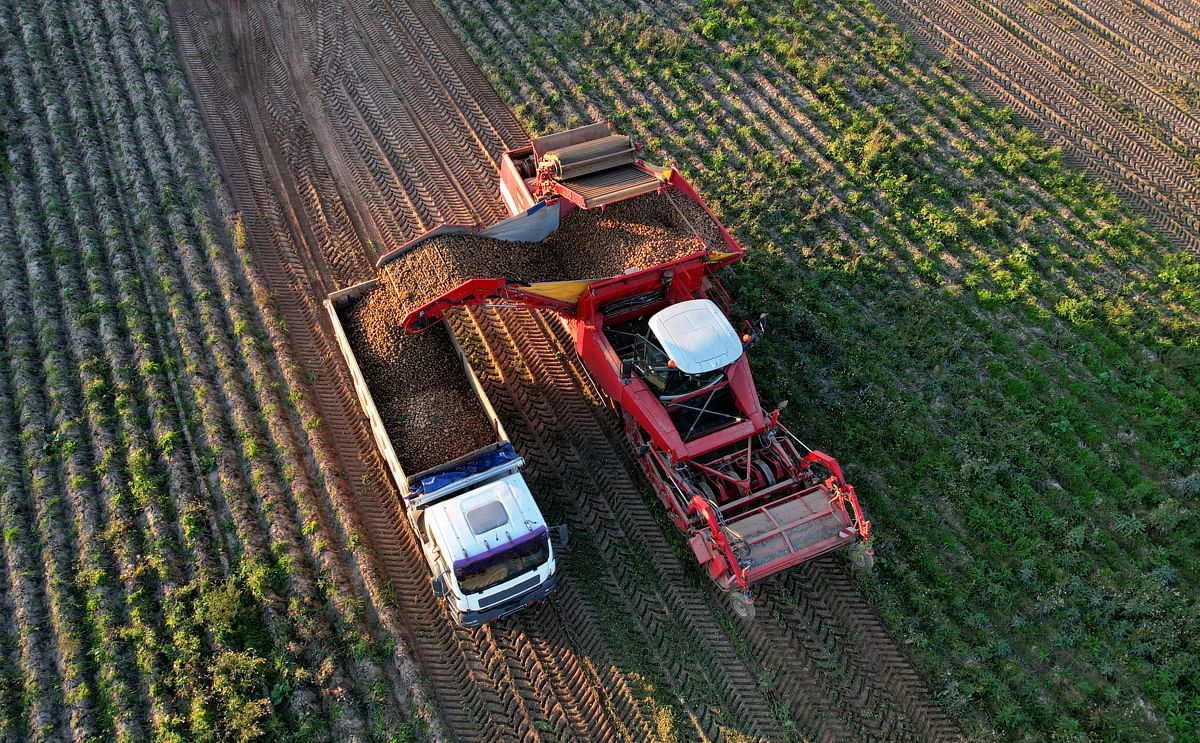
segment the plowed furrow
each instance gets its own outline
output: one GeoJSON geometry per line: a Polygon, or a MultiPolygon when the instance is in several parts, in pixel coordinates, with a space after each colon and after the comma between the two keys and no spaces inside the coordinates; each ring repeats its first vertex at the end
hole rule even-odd
{"type": "MultiPolygon", "coordinates": [[[[576,695],[559,701],[562,715],[561,736],[569,735],[581,740],[613,741],[633,739],[623,723],[627,714],[636,710],[622,684],[610,684],[596,675],[588,648],[579,648],[581,632],[594,637],[596,630],[594,619],[567,620],[563,613],[568,602],[581,601],[571,585],[560,586],[554,602],[531,609],[531,619],[542,631],[540,635],[530,638],[530,646],[535,654],[535,661],[549,678],[552,686],[576,690],[576,695]],[[551,621],[539,615],[552,611],[559,615],[551,621]],[[568,639],[566,631],[571,631],[574,639],[568,639]],[[563,652],[570,646],[571,652],[563,652]]],[[[650,738],[648,729],[643,739],[650,738]]]]}
{"type": "Polygon", "coordinates": [[[1087,39],[1086,29],[1108,41],[1115,48],[1125,50],[1131,68],[1140,71],[1151,70],[1157,75],[1178,85],[1195,89],[1197,81],[1185,61],[1200,54],[1200,39],[1193,34],[1181,33],[1179,28],[1153,11],[1132,2],[1126,4],[1122,11],[1114,12],[1093,0],[1062,0],[1061,12],[1078,22],[1080,35],[1087,39]]]}
{"type": "MultiPolygon", "coordinates": [[[[486,123],[481,116],[469,118],[464,114],[464,103],[472,99],[462,91],[451,91],[439,83],[438,73],[429,65],[423,47],[413,42],[412,29],[420,28],[421,24],[390,22],[394,17],[395,7],[385,3],[384,8],[393,12],[361,16],[359,6],[367,3],[351,1],[347,5],[355,19],[370,18],[375,22],[358,24],[376,49],[395,48],[398,53],[380,55],[378,69],[385,83],[383,89],[397,89],[402,100],[412,102],[412,109],[425,125],[435,150],[432,155],[454,170],[456,181],[468,192],[485,193],[494,171],[494,162],[472,133],[477,129],[486,129],[486,123]],[[456,153],[456,158],[442,157],[442,153],[456,153]]],[[[472,205],[493,209],[493,204],[484,202],[472,205]]]]}
{"type": "MultiPolygon", "coordinates": [[[[768,738],[779,735],[777,723],[754,678],[715,621],[708,623],[713,611],[699,595],[689,590],[675,555],[661,535],[661,528],[653,519],[604,433],[596,426],[590,407],[565,369],[555,362],[555,350],[547,340],[546,327],[539,326],[526,311],[503,316],[488,312],[482,316],[481,327],[502,369],[520,369],[529,382],[528,397],[543,396],[545,401],[525,416],[550,430],[550,421],[560,421],[566,425],[548,434],[551,441],[571,442],[570,447],[550,444],[561,463],[559,477],[576,479],[581,494],[600,492],[622,504],[614,509],[597,499],[585,497],[571,508],[583,513],[597,508],[599,529],[616,533],[598,538],[615,552],[609,561],[641,613],[647,630],[661,647],[684,642],[665,662],[678,664],[669,668],[691,694],[708,685],[716,684],[758,734],[768,738]],[[646,577],[628,571],[625,562],[646,560],[617,543],[622,536],[650,546],[658,587],[653,594],[643,593],[646,577]],[[715,678],[690,664],[682,647],[715,655],[708,668],[719,669],[715,678]],[[617,466],[585,466],[584,451],[589,459],[610,451],[617,466]],[[688,628],[686,639],[676,634],[672,624],[682,621],[688,628]],[[625,498],[640,511],[639,518],[630,514],[625,498]],[[499,347],[502,342],[510,349],[506,352],[499,347]],[[667,620],[666,612],[679,619],[667,620]]],[[[700,711],[701,729],[712,736],[721,725],[710,709],[700,711]]]]}
{"type": "Polygon", "coordinates": [[[399,183],[401,191],[414,206],[401,213],[411,215],[407,220],[409,229],[396,239],[408,239],[423,231],[422,225],[436,225],[446,221],[454,215],[442,213],[448,207],[439,190],[428,185],[439,182],[441,175],[425,160],[410,156],[411,145],[406,148],[403,143],[418,139],[415,133],[420,125],[404,116],[394,117],[391,130],[386,130],[378,124],[378,111],[364,101],[360,92],[346,87],[345,92],[348,105],[343,123],[350,132],[356,130],[352,116],[362,123],[355,140],[364,154],[374,150],[379,158],[373,167],[377,173],[385,173],[389,177],[384,180],[399,183]],[[397,172],[385,152],[403,153],[404,168],[397,172]]]}
{"type": "Polygon", "coordinates": [[[453,64],[450,58],[467,59],[457,39],[442,22],[422,23],[421,18],[437,18],[438,11],[430,2],[401,3],[388,1],[380,3],[383,14],[380,25],[396,46],[407,48],[407,56],[419,60],[419,76],[428,91],[436,91],[435,97],[448,101],[453,107],[446,121],[447,130],[472,139],[475,144],[469,157],[478,162],[480,175],[488,182],[498,153],[525,142],[528,136],[472,64],[453,64]]]}
{"type": "MultiPolygon", "coordinates": [[[[1128,197],[1178,243],[1194,251],[1200,249],[1200,193],[1195,189],[1199,174],[1193,159],[1155,140],[1154,135],[1134,116],[1121,113],[1087,86],[1108,85],[1114,74],[1088,68],[1086,74],[1073,76],[1055,67],[1054,61],[1062,57],[1027,41],[1029,34],[1018,22],[1002,22],[1004,13],[932,0],[886,0],[882,6],[926,43],[959,60],[975,74],[986,90],[1012,106],[1038,129],[1068,145],[1068,153],[1080,158],[1128,197]]],[[[1200,145],[1185,126],[1177,135],[1177,147],[1190,154],[1200,145]]],[[[1186,123],[1190,116],[1175,113],[1172,120],[1186,123]]],[[[1145,93],[1136,97],[1135,109],[1144,106],[1145,93]]],[[[1102,13],[1110,16],[1117,11],[1106,10],[1102,13]]]]}
{"type": "Polygon", "coordinates": [[[1049,61],[1072,78],[1079,79],[1091,75],[1103,81],[1106,88],[1122,98],[1125,106],[1136,104],[1145,115],[1159,124],[1148,136],[1167,139],[1169,144],[1185,147],[1187,142],[1200,142],[1200,120],[1168,98],[1155,86],[1146,82],[1143,77],[1131,74],[1126,70],[1134,68],[1134,59],[1122,54],[1114,55],[1109,47],[1093,37],[1079,38],[1039,14],[1030,12],[1026,6],[1006,0],[994,0],[990,5],[1002,13],[1002,26],[1027,45],[1032,52],[1049,61]]]}

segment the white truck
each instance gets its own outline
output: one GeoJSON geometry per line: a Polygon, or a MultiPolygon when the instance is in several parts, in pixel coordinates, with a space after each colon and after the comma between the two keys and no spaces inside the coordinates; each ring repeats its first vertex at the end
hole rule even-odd
{"type": "MultiPolygon", "coordinates": [[[[404,389],[372,389],[348,337],[341,313],[377,287],[377,278],[330,294],[325,305],[373,437],[400,492],[402,503],[430,568],[434,593],[442,600],[458,623],[473,628],[509,615],[549,595],[557,583],[555,556],[548,527],[520,471],[524,461],[516,454],[493,407],[457,341],[444,325],[425,332],[442,333],[453,348],[482,413],[486,416],[496,439],[492,443],[407,474],[374,400],[381,395],[404,395],[404,389]]],[[[454,373],[449,370],[430,373],[454,373]]]]}

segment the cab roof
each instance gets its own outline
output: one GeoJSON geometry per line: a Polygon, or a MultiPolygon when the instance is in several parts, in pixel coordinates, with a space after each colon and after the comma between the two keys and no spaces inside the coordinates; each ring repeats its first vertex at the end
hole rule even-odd
{"type": "Polygon", "coordinates": [[[715,303],[707,299],[695,299],[668,306],[651,317],[649,327],[666,356],[675,362],[675,368],[686,374],[703,374],[726,367],[738,359],[744,351],[741,341],[728,319],[715,303]]]}
{"type": "Polygon", "coordinates": [[[536,531],[546,529],[545,521],[522,476],[518,472],[490,482],[475,489],[436,503],[425,509],[426,526],[436,534],[439,542],[450,554],[446,556],[452,562],[478,557],[500,545],[506,545],[536,531]]]}

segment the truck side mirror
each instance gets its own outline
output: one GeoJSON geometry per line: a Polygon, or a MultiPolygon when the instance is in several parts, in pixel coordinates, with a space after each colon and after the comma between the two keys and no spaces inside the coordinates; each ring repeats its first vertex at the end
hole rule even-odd
{"type": "Polygon", "coordinates": [[[553,527],[557,535],[560,548],[565,548],[569,543],[569,536],[567,526],[564,522],[564,524],[559,524],[553,527]]]}
{"type": "Polygon", "coordinates": [[[432,578],[431,579],[431,586],[434,594],[439,598],[446,598],[449,594],[449,590],[444,575],[440,574],[432,578]]]}

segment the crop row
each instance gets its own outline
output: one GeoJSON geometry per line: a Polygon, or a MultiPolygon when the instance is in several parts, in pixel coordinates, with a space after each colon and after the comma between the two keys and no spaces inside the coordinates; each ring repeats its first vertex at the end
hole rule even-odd
{"type": "Polygon", "coordinates": [[[1189,504],[1200,487],[1196,384],[1197,265],[1175,253],[1112,195],[1063,163],[1062,156],[918,51],[867,1],[798,2],[777,10],[749,3],[706,2],[691,10],[670,4],[505,3],[501,13],[464,0],[441,5],[501,94],[538,132],[608,116],[698,182],[753,253],[733,278],[744,313],[771,312],[773,334],[753,355],[766,394],[791,398],[802,435],[847,461],[879,524],[880,576],[863,585],[898,635],[917,651],[947,706],[1011,737],[1039,730],[1118,737],[1147,729],[1182,731],[1194,728],[1197,649],[1194,617],[1197,523],[1189,504]],[[1139,695],[1150,702],[1150,715],[1129,700],[1139,695]]]}
{"type": "Polygon", "coordinates": [[[221,739],[264,732],[290,736],[384,735],[406,725],[404,683],[387,666],[390,640],[375,624],[352,574],[328,549],[346,540],[313,460],[317,455],[272,348],[240,258],[234,219],[205,168],[206,149],[186,104],[163,16],[103,0],[45,1],[0,7],[4,111],[4,187],[0,191],[0,260],[3,264],[3,364],[0,371],[0,518],[3,522],[6,590],[14,599],[0,626],[7,653],[1,704],[4,732],[13,738],[221,739]]]}
{"type": "Polygon", "coordinates": [[[1196,250],[1196,198],[1194,154],[1198,143],[1198,123],[1190,109],[1196,86],[1183,71],[1199,49],[1194,38],[1174,27],[1167,10],[1150,6],[1121,7],[1083,2],[1052,3],[1036,11],[1017,3],[974,3],[963,6],[941,4],[934,2],[883,2],[883,6],[918,36],[974,76],[984,90],[1029,117],[1035,126],[1130,200],[1181,247],[1196,250]],[[925,22],[933,14],[943,21],[935,26],[925,22]],[[971,45],[958,43],[970,37],[971,45]]]}

